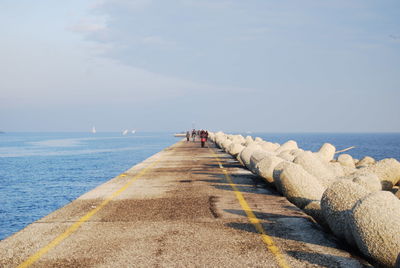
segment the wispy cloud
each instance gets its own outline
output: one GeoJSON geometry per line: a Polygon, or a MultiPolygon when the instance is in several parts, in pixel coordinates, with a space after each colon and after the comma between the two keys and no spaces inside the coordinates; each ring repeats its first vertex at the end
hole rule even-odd
{"type": "Polygon", "coordinates": [[[77,23],[76,24],[69,27],[68,30],[75,32],[87,34],[85,33],[96,33],[107,30],[107,26],[104,23],[93,21],[93,19],[91,19],[85,18],[87,19],[82,19],[77,23]]]}

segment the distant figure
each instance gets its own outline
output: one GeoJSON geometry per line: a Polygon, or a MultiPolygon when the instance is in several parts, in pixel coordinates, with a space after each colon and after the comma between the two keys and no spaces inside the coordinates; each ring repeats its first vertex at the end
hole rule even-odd
{"type": "Polygon", "coordinates": [[[188,131],[187,130],[186,135],[187,142],[189,142],[190,136],[190,132],[188,131]]]}
{"type": "Polygon", "coordinates": [[[201,146],[202,147],[204,147],[206,140],[206,131],[202,130],[200,132],[201,146]]]}
{"type": "Polygon", "coordinates": [[[207,141],[208,140],[208,136],[209,134],[207,130],[205,130],[205,140],[207,141]]]}
{"type": "Polygon", "coordinates": [[[194,128],[192,131],[192,138],[193,142],[195,142],[196,132],[194,128]]]}

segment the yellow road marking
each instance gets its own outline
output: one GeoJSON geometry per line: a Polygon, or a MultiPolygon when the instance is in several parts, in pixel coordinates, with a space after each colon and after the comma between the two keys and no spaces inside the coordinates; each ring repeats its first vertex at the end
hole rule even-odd
{"type": "Polygon", "coordinates": [[[87,221],[100,210],[105,206],[113,199],[119,195],[123,192],[135,181],[142,176],[152,167],[159,161],[157,160],[142,170],[131,179],[123,186],[119,189],[115,191],[103,201],[95,208],[90,211],[82,217],[53,240],[50,243],[43,247],[31,256],[18,266],[18,268],[25,268],[31,265],[39,259],[45,254],[59,244],[77,230],[83,223],[87,221]]]}
{"type": "Polygon", "coordinates": [[[266,244],[267,248],[275,257],[279,266],[283,268],[288,268],[290,267],[287,263],[283,255],[279,249],[275,244],[272,238],[267,234],[262,225],[260,221],[256,216],[249,206],[245,199],[243,195],[234,183],[232,179],[226,169],[222,165],[220,160],[213,150],[209,147],[210,151],[212,152],[224,174],[226,179],[232,188],[242,208],[245,212],[249,220],[254,226],[257,231],[262,237],[262,241],[266,244]]]}

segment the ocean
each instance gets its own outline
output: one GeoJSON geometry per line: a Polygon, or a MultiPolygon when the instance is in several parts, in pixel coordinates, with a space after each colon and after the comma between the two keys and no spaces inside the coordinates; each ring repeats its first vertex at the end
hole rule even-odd
{"type": "MultiPolygon", "coordinates": [[[[139,133],[123,136],[119,133],[6,133],[0,135],[0,239],[3,239],[75,199],[84,193],[107,181],[154,154],[178,141],[171,133],[139,133]]],[[[356,147],[347,152],[355,158],[370,156],[376,159],[393,158],[400,160],[400,133],[390,134],[305,134],[283,133],[279,134],[257,133],[246,134],[273,142],[283,143],[291,139],[296,140],[300,148],[315,151],[325,142],[330,142],[339,150],[352,146],[356,147]]]]}
{"type": "Polygon", "coordinates": [[[94,134],[88,133],[10,133],[0,134],[0,240],[22,229],[29,224],[58,209],[90,190],[116,176],[143,160],[178,141],[171,133],[139,133],[123,136],[119,133],[98,133],[94,134]]]}

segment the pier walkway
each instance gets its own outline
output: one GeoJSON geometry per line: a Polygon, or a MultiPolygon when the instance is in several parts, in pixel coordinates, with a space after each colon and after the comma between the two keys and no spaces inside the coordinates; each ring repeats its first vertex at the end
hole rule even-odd
{"type": "Polygon", "coordinates": [[[201,148],[199,143],[182,141],[156,154],[122,174],[89,192],[62,208],[37,221],[19,232],[0,242],[0,267],[276,267],[358,267],[369,266],[366,262],[343,249],[333,237],[325,232],[304,213],[270,188],[259,178],[240,166],[238,162],[209,143],[209,148],[201,148]]]}

